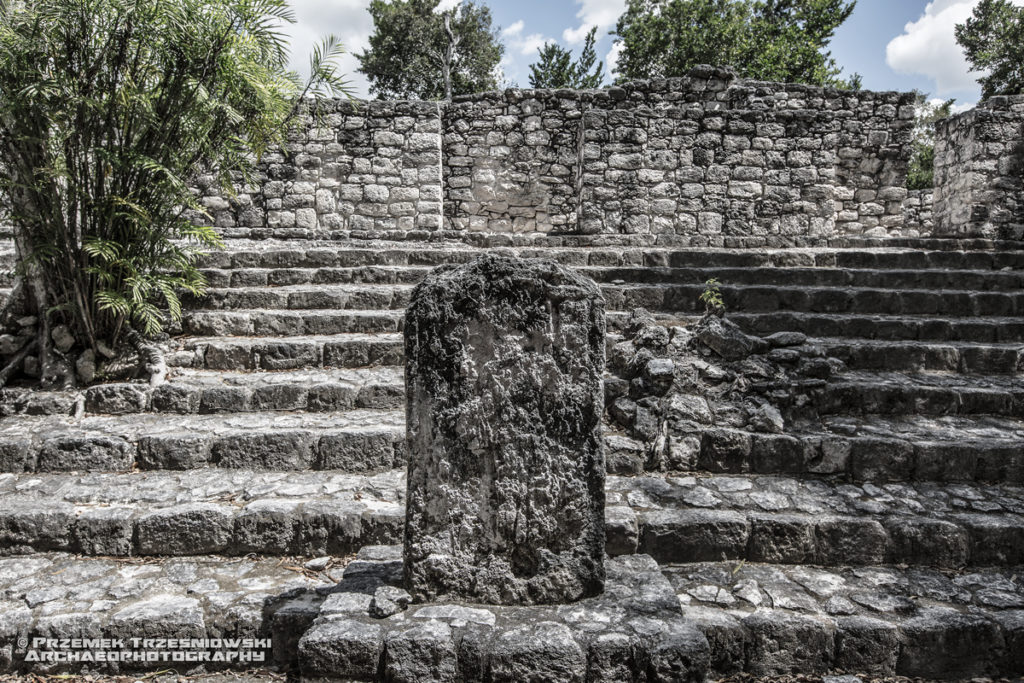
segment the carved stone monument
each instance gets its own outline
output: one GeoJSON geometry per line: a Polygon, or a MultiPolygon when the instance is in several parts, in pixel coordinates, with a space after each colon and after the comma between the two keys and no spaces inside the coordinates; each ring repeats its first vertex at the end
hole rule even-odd
{"type": "MultiPolygon", "coordinates": [[[[346,569],[342,580],[317,606],[316,617],[299,642],[299,666],[305,679],[518,683],[524,681],[609,682],[703,681],[710,649],[706,637],[684,619],[677,595],[652,558],[642,555],[605,558],[603,432],[604,300],[595,284],[556,264],[489,255],[462,267],[436,269],[415,291],[405,320],[408,464],[408,493],[404,547],[367,546],[346,569]]],[[[285,640],[294,629],[282,628],[274,637],[285,640]]]]}
{"type": "Polygon", "coordinates": [[[604,580],[604,466],[602,428],[605,327],[604,303],[597,285],[553,263],[486,256],[463,268],[435,270],[415,291],[405,320],[407,419],[409,463],[404,559],[406,586],[416,601],[454,599],[493,604],[539,604],[569,602],[601,593],[604,580]]]}

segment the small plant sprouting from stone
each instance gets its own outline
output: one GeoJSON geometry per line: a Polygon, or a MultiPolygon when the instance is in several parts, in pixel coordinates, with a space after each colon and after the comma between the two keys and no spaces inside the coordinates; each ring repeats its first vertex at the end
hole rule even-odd
{"type": "Polygon", "coordinates": [[[720,288],[720,282],[715,278],[710,278],[705,283],[705,289],[698,299],[705,304],[706,313],[721,317],[724,315],[726,308],[720,288]]]}

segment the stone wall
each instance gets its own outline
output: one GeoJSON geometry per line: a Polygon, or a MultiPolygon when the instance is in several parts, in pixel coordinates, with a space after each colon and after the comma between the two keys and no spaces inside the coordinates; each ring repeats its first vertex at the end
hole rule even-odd
{"type": "Polygon", "coordinates": [[[1011,97],[994,97],[982,102],[974,109],[938,122],[936,129],[934,205],[934,235],[944,237],[976,237],[1020,239],[1024,234],[1024,95],[1011,97]]]}
{"type": "Polygon", "coordinates": [[[212,178],[200,178],[201,200],[219,227],[278,228],[313,231],[408,230],[436,230],[441,226],[440,119],[438,102],[357,102],[326,100],[317,102],[302,128],[291,135],[284,148],[266,155],[262,161],[259,176],[253,185],[238,184],[236,197],[224,198],[212,185],[212,178]]]}
{"type": "Polygon", "coordinates": [[[259,182],[229,199],[212,194],[203,199],[219,226],[332,232],[439,231],[533,234],[637,234],[705,236],[711,244],[725,236],[783,236],[815,239],[898,226],[903,220],[904,181],[913,115],[912,94],[853,91],[737,80],[732,72],[702,66],[686,77],[638,82],[602,90],[513,90],[462,97],[451,103],[375,102],[319,102],[320,122],[310,122],[279,152],[265,158],[259,182]]]}
{"type": "Polygon", "coordinates": [[[903,202],[903,222],[901,228],[901,235],[910,237],[920,235],[931,235],[934,227],[933,218],[933,189],[921,189],[919,190],[909,190],[903,202]]]}
{"type": "Polygon", "coordinates": [[[593,99],[594,93],[564,90],[510,90],[463,98],[446,106],[444,113],[443,171],[446,227],[456,230],[527,233],[576,230],[578,217],[579,187],[579,138],[582,113],[593,99]]]}
{"type": "Polygon", "coordinates": [[[834,234],[858,234],[875,227],[897,225],[901,220],[907,142],[913,113],[909,94],[842,91],[797,85],[734,80],[730,71],[696,68],[688,78],[649,82],[611,90],[609,101],[586,116],[581,228],[586,232],[616,231],[691,234],[826,236],[834,234]]]}

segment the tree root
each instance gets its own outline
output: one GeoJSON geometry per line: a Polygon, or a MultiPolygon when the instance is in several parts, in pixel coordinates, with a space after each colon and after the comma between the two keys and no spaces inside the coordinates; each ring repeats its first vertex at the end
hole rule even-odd
{"type": "Polygon", "coordinates": [[[25,360],[34,350],[38,343],[38,339],[31,339],[15,354],[4,368],[0,372],[0,387],[4,387],[13,376],[20,370],[25,360]]]}
{"type": "Polygon", "coordinates": [[[20,318],[26,315],[27,303],[26,290],[23,279],[18,278],[15,282],[10,296],[0,310],[0,330],[11,328],[15,326],[15,321],[20,318]]]}
{"type": "Polygon", "coordinates": [[[134,347],[142,366],[149,374],[149,384],[154,387],[159,386],[165,382],[168,370],[162,349],[156,344],[148,341],[134,329],[128,328],[124,338],[134,347]]]}

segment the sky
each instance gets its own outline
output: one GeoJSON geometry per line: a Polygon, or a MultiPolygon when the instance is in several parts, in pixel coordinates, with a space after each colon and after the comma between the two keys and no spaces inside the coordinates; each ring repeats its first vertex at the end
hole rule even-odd
{"type": "MultiPolygon", "coordinates": [[[[967,18],[979,0],[859,0],[852,15],[837,31],[829,49],[845,73],[861,73],[864,87],[873,90],[921,90],[934,99],[956,98],[956,110],[969,109],[979,98],[980,90],[954,38],[954,26],[967,18]]],[[[590,27],[598,26],[597,50],[607,65],[615,62],[614,36],[609,35],[627,0],[476,0],[489,6],[506,48],[502,66],[506,86],[528,87],[529,65],[536,60],[538,48],[548,41],[555,41],[577,54],[590,27]]],[[[353,55],[364,50],[374,27],[367,9],[370,0],[291,0],[298,22],[288,30],[292,38],[292,65],[301,72],[307,71],[308,54],[319,37],[333,32],[349,52],[340,59],[341,70],[348,75],[357,96],[368,96],[367,81],[357,72],[358,62],[353,55]]],[[[459,0],[441,0],[443,7],[455,5],[459,0]]],[[[1024,0],[1011,0],[1022,7],[1024,0]]]]}

